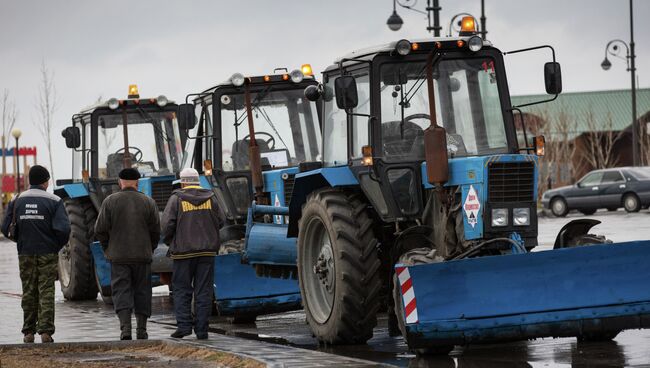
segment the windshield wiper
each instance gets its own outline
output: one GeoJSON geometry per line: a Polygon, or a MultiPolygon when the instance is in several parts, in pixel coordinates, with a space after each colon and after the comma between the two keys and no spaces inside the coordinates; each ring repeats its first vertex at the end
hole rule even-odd
{"type": "MultiPolygon", "coordinates": [[[[426,81],[426,77],[425,79],[424,76],[427,67],[426,62],[425,64],[416,78],[418,81],[405,93],[403,98],[400,103],[404,106],[408,106],[408,105],[415,95],[426,81]]],[[[437,54],[432,61],[432,66],[434,66],[442,59],[442,55],[437,54]]]]}
{"type": "MultiPolygon", "coordinates": [[[[427,62],[423,67],[416,77],[417,82],[405,93],[403,93],[400,103],[401,116],[400,123],[400,138],[403,139],[404,129],[404,109],[409,106],[410,102],[420,89],[426,80],[426,78],[423,78],[428,67],[427,62]]],[[[442,54],[436,54],[431,62],[431,66],[432,70],[442,58],[442,54]]],[[[403,91],[403,87],[401,90],[403,91]]]]}

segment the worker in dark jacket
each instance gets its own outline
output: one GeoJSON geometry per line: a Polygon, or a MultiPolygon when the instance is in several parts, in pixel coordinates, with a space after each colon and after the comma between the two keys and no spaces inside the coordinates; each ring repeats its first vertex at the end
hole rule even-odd
{"type": "Polygon", "coordinates": [[[23,332],[25,343],[34,343],[34,333],[40,333],[42,343],[53,342],[55,311],[54,299],[55,283],[58,272],[58,252],[67,243],[70,232],[70,223],[62,201],[59,197],[46,191],[49,185],[50,175],[47,169],[36,164],[29,171],[30,189],[22,193],[8,205],[2,228],[3,234],[8,237],[15,217],[14,238],[17,243],[20,276],[23,290],[22,305],[24,316],[23,332]]]}
{"type": "Polygon", "coordinates": [[[185,168],[180,175],[182,188],[171,195],[163,214],[163,241],[170,246],[169,253],[173,261],[173,269],[172,282],[177,329],[171,336],[177,338],[191,335],[193,326],[197,339],[208,339],[208,321],[213,300],[214,259],[220,247],[219,230],[223,222],[223,217],[213,192],[199,187],[199,173],[191,168],[185,168]],[[193,321],[191,314],[192,295],[195,301],[195,321],[193,321]]]}
{"type": "Polygon", "coordinates": [[[151,312],[151,265],[153,250],[157,247],[160,236],[159,214],[155,201],[137,190],[140,174],[136,169],[128,168],[119,172],[119,183],[121,191],[110,195],[103,201],[95,226],[95,236],[102,245],[107,259],[111,262],[111,285],[114,308],[120,322],[120,340],[131,340],[131,312],[135,312],[137,324],[136,332],[138,339],[147,339],[146,324],[151,312]]]}

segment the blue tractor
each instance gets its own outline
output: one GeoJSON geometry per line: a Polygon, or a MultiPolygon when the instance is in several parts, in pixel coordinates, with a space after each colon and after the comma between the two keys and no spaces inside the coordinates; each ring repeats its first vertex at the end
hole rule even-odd
{"type": "Polygon", "coordinates": [[[296,272],[296,239],[286,237],[288,208],[294,188],[294,177],[301,171],[311,167],[320,160],[321,148],[320,122],[317,103],[306,99],[303,92],[306,87],[318,85],[313,76],[310,65],[306,64],[299,69],[258,76],[245,76],[237,72],[229,80],[203,92],[189,95],[194,101],[179,105],[180,126],[190,130],[184,165],[197,169],[205,179],[204,186],[214,190],[221,208],[226,215],[227,223],[220,231],[221,249],[215,260],[214,288],[215,308],[218,315],[232,317],[234,323],[253,322],[257,315],[301,309],[301,301],[296,272]],[[271,255],[266,247],[270,243],[275,245],[271,255]],[[265,263],[257,262],[260,257],[265,263]]]}
{"type": "MultiPolygon", "coordinates": [[[[105,302],[111,303],[110,268],[104,257],[101,247],[94,240],[94,226],[99,209],[104,199],[113,192],[118,191],[118,172],[125,167],[136,167],[143,177],[139,183],[139,190],[155,199],[161,212],[171,194],[175,174],[182,168],[183,147],[187,139],[187,131],[180,129],[177,119],[177,105],[162,95],[155,98],[140,98],[136,85],[130,85],[128,98],[119,100],[114,98],[93,105],[72,116],[72,125],[62,132],[67,147],[72,149],[72,179],[57,180],[55,191],[63,200],[71,222],[72,231],[69,243],[61,250],[59,260],[59,279],[64,297],[69,300],[79,300],[96,299],[98,290],[105,302]]],[[[160,243],[155,252],[152,265],[153,285],[169,284],[171,272],[171,261],[166,257],[167,247],[160,243]]]]}
{"type": "MultiPolygon", "coordinates": [[[[416,41],[403,40],[351,53],[324,70],[322,84],[306,87],[306,98],[322,103],[323,156],[320,162],[301,166],[291,173],[292,195],[281,202],[279,222],[248,222],[244,255],[259,268],[273,267],[286,249],[286,240],[270,235],[272,226],[287,231],[288,239],[297,239],[296,269],[307,322],[316,338],[327,344],[362,344],[372,337],[379,310],[388,310],[391,333],[402,334],[413,351],[447,353],[456,345],[556,336],[574,336],[587,340],[609,340],[623,329],[650,327],[650,241],[613,244],[603,237],[588,233],[598,221],[577,219],[560,230],[553,251],[530,252],[537,244],[537,205],[539,158],[544,152],[544,139],[517,131],[514,120],[520,107],[511,104],[504,64],[504,54],[553,48],[546,46],[504,53],[476,35],[474,28],[463,27],[460,36],[416,41]]],[[[554,98],[561,92],[561,72],[553,51],[553,60],[544,65],[546,91],[554,98]]],[[[279,176],[266,187],[267,192],[282,187],[279,176]]],[[[462,23],[473,25],[473,19],[464,19],[462,23]]]]}

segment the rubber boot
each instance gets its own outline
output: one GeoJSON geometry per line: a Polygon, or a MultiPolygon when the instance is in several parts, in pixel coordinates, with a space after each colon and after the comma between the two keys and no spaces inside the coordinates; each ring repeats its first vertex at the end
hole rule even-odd
{"type": "Polygon", "coordinates": [[[120,323],[120,328],[121,332],[120,336],[120,340],[132,340],[132,336],[131,311],[129,310],[122,310],[117,313],[120,323]]]}
{"type": "Polygon", "coordinates": [[[136,320],[137,324],[136,333],[137,339],[141,339],[145,340],[148,339],[148,335],[146,327],[148,318],[146,315],[136,314],[136,320]]]}

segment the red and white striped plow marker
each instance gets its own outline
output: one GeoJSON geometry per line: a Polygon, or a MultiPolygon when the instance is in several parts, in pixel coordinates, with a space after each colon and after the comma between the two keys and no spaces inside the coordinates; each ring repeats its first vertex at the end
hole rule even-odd
{"type": "Polygon", "coordinates": [[[418,316],[415,296],[411,278],[408,267],[396,267],[396,271],[400,285],[406,319],[406,324],[412,324],[418,322],[418,316]]]}

